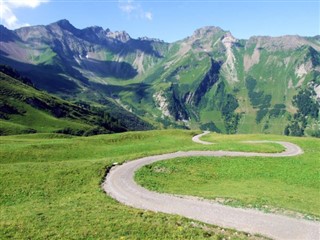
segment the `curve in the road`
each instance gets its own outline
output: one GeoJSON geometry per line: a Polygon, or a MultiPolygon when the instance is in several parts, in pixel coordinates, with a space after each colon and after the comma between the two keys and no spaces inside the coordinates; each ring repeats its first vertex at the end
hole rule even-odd
{"type": "Polygon", "coordinates": [[[192,139],[192,141],[198,143],[206,145],[210,145],[212,144],[211,142],[207,142],[200,139],[201,137],[205,135],[210,133],[210,131],[205,131],[201,134],[195,135],[192,139]]]}
{"type": "MultiPolygon", "coordinates": [[[[287,142],[274,142],[284,146],[286,150],[280,153],[260,153],[220,151],[198,151],[178,152],[141,158],[112,168],[107,175],[102,187],[106,193],[123,204],[142,209],[172,214],[177,214],[192,219],[198,220],[207,223],[217,225],[228,228],[232,228],[254,234],[258,233],[275,239],[302,240],[320,240],[320,226],[319,222],[303,220],[275,214],[265,213],[252,209],[247,209],[235,208],[211,202],[206,200],[170,195],[150,191],[138,185],[134,180],[134,174],[139,168],[157,161],[167,160],[172,158],[196,156],[209,156],[213,157],[230,156],[254,156],[281,157],[294,156],[303,153],[302,149],[297,145],[287,142]]],[[[207,133],[193,137],[193,141],[204,144],[199,138],[207,133]]]]}

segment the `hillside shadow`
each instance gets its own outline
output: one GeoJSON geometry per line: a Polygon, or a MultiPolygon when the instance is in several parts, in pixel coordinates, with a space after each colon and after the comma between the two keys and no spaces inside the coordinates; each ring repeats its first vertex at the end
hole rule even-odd
{"type": "Polygon", "coordinates": [[[150,85],[149,84],[141,83],[137,83],[124,86],[114,85],[108,85],[100,83],[92,82],[91,85],[92,87],[101,91],[106,95],[117,98],[121,92],[133,92],[138,101],[141,101],[142,98],[146,98],[148,95],[147,89],[150,89],[150,85]]]}
{"type": "MultiPolygon", "coordinates": [[[[34,65],[26,63],[19,62],[6,57],[0,54],[0,64],[8,65],[17,70],[23,76],[29,77],[36,88],[45,90],[52,93],[63,93],[70,94],[75,93],[80,91],[79,85],[67,77],[61,75],[63,71],[61,68],[49,65],[34,65]]],[[[88,81],[86,78],[82,77],[82,79],[84,83],[88,81]]]]}
{"type": "Polygon", "coordinates": [[[103,61],[91,59],[84,59],[83,61],[82,59],[80,66],[84,69],[94,73],[97,76],[105,78],[110,77],[126,80],[131,79],[138,75],[138,71],[134,68],[133,68],[131,64],[124,62],[107,61],[103,61]]]}
{"type": "Polygon", "coordinates": [[[156,57],[159,58],[163,58],[163,57],[159,52],[155,51],[152,45],[152,41],[142,40],[137,40],[133,39],[129,41],[129,45],[127,49],[128,49],[129,52],[136,52],[137,49],[143,52],[156,57]]]}

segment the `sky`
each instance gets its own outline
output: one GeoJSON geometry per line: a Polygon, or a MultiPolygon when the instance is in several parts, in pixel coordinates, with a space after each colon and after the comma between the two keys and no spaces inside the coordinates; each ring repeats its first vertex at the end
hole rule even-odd
{"type": "Polygon", "coordinates": [[[158,38],[167,42],[173,42],[191,35],[196,29],[206,26],[218,26],[225,30],[229,30],[237,39],[247,39],[252,36],[263,35],[273,36],[288,35],[314,36],[320,34],[320,0],[304,0],[298,1],[278,0],[198,0],[123,0],[0,0],[0,17],[1,23],[10,29],[33,25],[46,25],[62,19],[67,19],[76,27],[80,29],[90,26],[100,26],[104,29],[108,28],[112,31],[127,31],[132,38],[148,36],[149,37],[158,38]]]}

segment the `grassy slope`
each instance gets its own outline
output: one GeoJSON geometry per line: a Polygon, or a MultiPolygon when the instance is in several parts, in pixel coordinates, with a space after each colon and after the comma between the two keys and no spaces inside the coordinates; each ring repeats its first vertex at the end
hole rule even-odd
{"type": "Polygon", "coordinates": [[[12,105],[18,106],[26,111],[26,113],[22,115],[13,115],[10,119],[10,121],[0,120],[5,124],[0,127],[8,134],[4,135],[10,135],[20,133],[24,133],[17,128],[8,128],[6,124],[17,124],[24,127],[23,129],[31,128],[36,130],[37,132],[42,133],[49,132],[53,132],[57,130],[67,128],[88,130],[91,126],[87,124],[83,123],[79,121],[73,121],[70,119],[60,119],[55,117],[51,115],[47,112],[36,109],[32,107],[27,104],[12,102],[12,105]]]}
{"type": "MultiPolygon", "coordinates": [[[[0,130],[0,135],[5,135],[27,133],[32,130],[40,133],[47,132],[53,132],[60,130],[70,129],[76,134],[81,135],[83,132],[90,135],[94,132],[107,133],[108,131],[113,132],[117,132],[154,129],[152,125],[133,114],[123,108],[113,100],[108,98],[98,99],[100,95],[100,91],[91,91],[83,89],[82,94],[77,101],[78,105],[62,99],[43,91],[40,91],[32,86],[31,80],[27,79],[15,70],[7,66],[0,65],[0,119],[1,123],[0,130]]],[[[70,96],[63,96],[70,100],[70,96]]]]}
{"type": "Polygon", "coordinates": [[[1,121],[1,131],[7,135],[21,133],[26,130],[31,128],[36,130],[38,132],[49,132],[68,127],[76,129],[88,129],[92,126],[79,119],[58,118],[51,115],[49,111],[38,109],[26,103],[26,99],[31,98],[36,98],[50,105],[61,106],[69,109],[69,113],[78,110],[76,106],[55,97],[53,97],[46,93],[35,89],[21,82],[2,73],[0,73],[1,88],[0,93],[0,100],[19,110],[22,114],[17,114],[9,115],[9,120],[3,119],[1,121]]]}
{"type": "MultiPolygon", "coordinates": [[[[229,236],[233,239],[248,239],[246,235],[232,231],[206,225],[185,219],[181,217],[143,211],[121,205],[104,193],[99,186],[105,172],[105,168],[115,162],[120,162],[148,155],[192,149],[210,149],[211,147],[192,143],[191,138],[196,132],[172,130],[173,131],[160,131],[140,132],[95,136],[86,138],[52,134],[37,134],[0,137],[0,157],[1,161],[0,176],[0,210],[0,239],[43,239],[47,238],[54,239],[205,239],[221,239],[229,236]]],[[[266,150],[280,150],[276,147],[271,149],[269,145],[265,145],[266,150]]]]}
{"type": "MultiPolygon", "coordinates": [[[[239,65],[237,68],[238,76],[241,82],[236,86],[240,90],[237,96],[240,106],[237,111],[245,113],[240,121],[238,132],[241,133],[247,133],[260,132],[276,134],[283,134],[284,129],[288,122],[288,115],[295,112],[292,102],[293,96],[297,94],[299,89],[299,80],[302,80],[295,73],[297,66],[307,59],[308,51],[306,47],[302,47],[293,51],[292,50],[284,51],[278,50],[273,52],[269,52],[265,50],[261,50],[260,53],[259,63],[252,66],[248,72],[243,72],[244,68],[242,59],[245,54],[251,55],[252,49],[243,50],[235,49],[236,58],[239,65]],[[275,104],[285,104],[287,113],[278,117],[268,117],[268,113],[259,124],[255,120],[257,109],[254,109],[251,104],[248,97],[248,92],[245,85],[245,78],[252,75],[257,81],[257,86],[255,91],[263,91],[265,95],[269,94],[272,96],[269,110],[271,110],[275,104]],[[267,122],[268,129],[263,128],[267,122]],[[292,81],[292,86],[288,83],[292,81]]],[[[311,79],[306,78],[302,85],[305,86],[311,79]]]]}
{"type": "Polygon", "coordinates": [[[109,106],[107,101],[106,106],[101,106],[94,108],[86,109],[37,89],[5,74],[0,72],[0,128],[0,135],[7,135],[28,133],[31,131],[41,133],[54,132],[58,130],[69,129],[75,133],[88,132],[98,128],[105,133],[109,131],[114,132],[120,132],[126,130],[149,129],[152,127],[139,118],[114,104],[109,106]]]}
{"type": "MultiPolygon", "coordinates": [[[[238,74],[239,82],[233,83],[226,82],[226,76],[222,74],[219,81],[225,81],[227,90],[227,93],[232,93],[238,100],[239,106],[236,111],[242,114],[238,129],[238,133],[260,133],[258,132],[277,134],[283,134],[284,129],[288,122],[289,115],[294,113],[295,109],[292,105],[292,97],[297,94],[300,78],[295,73],[296,68],[305,60],[308,52],[307,48],[303,47],[295,50],[286,51],[279,49],[272,52],[264,49],[260,50],[259,62],[255,64],[247,71],[244,70],[244,61],[243,59],[245,55],[251,56],[256,46],[254,44],[249,50],[242,47],[233,47],[236,60],[235,67],[238,74]],[[287,113],[276,117],[270,116],[268,112],[259,124],[256,122],[257,108],[253,108],[248,96],[248,90],[245,84],[245,79],[249,76],[254,77],[257,81],[257,85],[255,91],[263,91],[264,95],[272,95],[268,109],[270,112],[276,104],[285,104],[287,113]],[[289,87],[292,81],[293,86],[289,87]],[[237,92],[233,91],[236,88],[237,92]]],[[[135,105],[136,110],[140,108],[145,110],[144,115],[151,112],[151,118],[160,114],[153,105],[150,109],[150,102],[153,102],[152,95],[161,89],[166,90],[170,85],[165,85],[162,83],[176,83],[179,90],[181,100],[187,92],[194,92],[198,86],[200,81],[208,70],[209,66],[209,55],[194,50],[185,55],[181,56],[169,53],[164,60],[154,67],[152,74],[147,73],[144,81],[153,83],[149,91],[149,96],[148,100],[137,103],[134,99],[132,94],[121,95],[128,105],[135,105]]],[[[186,104],[186,108],[191,112],[196,113],[197,117],[191,114],[191,126],[197,128],[199,125],[213,121],[224,133],[225,131],[224,122],[220,112],[214,108],[216,86],[213,86],[211,90],[206,93],[200,105],[196,107],[186,104]]],[[[211,53],[211,57],[216,60],[223,59],[224,56],[216,45],[211,53]]],[[[306,78],[303,84],[304,85],[312,78],[306,78]]],[[[175,49],[179,47],[179,43],[176,43],[175,49]]]]}
{"type": "Polygon", "coordinates": [[[319,217],[320,215],[319,168],[319,158],[320,140],[311,138],[290,138],[278,136],[246,135],[227,136],[223,135],[212,134],[202,139],[214,142],[213,148],[218,149],[223,149],[228,148],[234,150],[254,150],[247,147],[239,148],[236,143],[237,141],[248,140],[257,140],[264,139],[289,141],[297,144],[302,147],[305,152],[303,155],[293,157],[277,158],[251,157],[233,157],[211,158],[199,157],[185,158],[156,163],[151,166],[143,167],[138,173],[136,177],[140,184],[150,189],[162,192],[191,195],[212,199],[221,199],[228,204],[241,206],[262,208],[268,211],[284,211],[283,209],[299,212],[319,217]],[[184,182],[179,180],[184,178],[184,182]]]}

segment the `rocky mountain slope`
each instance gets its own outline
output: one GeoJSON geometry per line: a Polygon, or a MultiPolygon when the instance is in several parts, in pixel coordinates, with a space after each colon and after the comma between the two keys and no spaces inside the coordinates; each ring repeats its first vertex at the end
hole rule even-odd
{"type": "Polygon", "coordinates": [[[125,32],[116,32],[96,26],[78,30],[65,19],[49,25],[28,27],[11,31],[0,25],[2,35],[0,43],[0,62],[13,66],[33,80],[35,86],[68,99],[85,101],[91,104],[102,104],[106,101],[112,102],[118,107],[137,115],[159,127],[166,127],[170,126],[208,129],[219,132],[237,133],[261,132],[282,134],[287,129],[286,133],[294,135],[293,127],[295,120],[304,133],[310,134],[319,131],[319,114],[303,115],[306,120],[296,117],[299,112],[299,105],[296,100],[304,90],[308,92],[303,99],[315,108],[319,108],[320,88],[320,36],[311,37],[289,36],[274,37],[256,36],[247,40],[237,39],[229,32],[217,27],[206,27],[196,30],[192,36],[170,44],[159,40],[146,38],[133,39],[125,32]]]}

